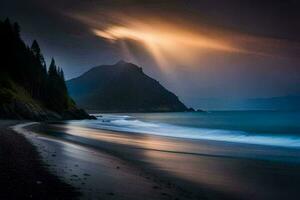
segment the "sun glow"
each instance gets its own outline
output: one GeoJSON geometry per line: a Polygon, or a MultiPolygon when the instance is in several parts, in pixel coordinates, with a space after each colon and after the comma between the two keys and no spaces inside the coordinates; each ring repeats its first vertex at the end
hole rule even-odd
{"type": "Polygon", "coordinates": [[[128,25],[114,25],[104,29],[92,29],[93,33],[98,36],[106,39],[114,43],[126,40],[133,41],[143,45],[152,56],[160,67],[172,64],[168,61],[173,61],[179,64],[187,64],[199,59],[204,52],[216,51],[227,52],[237,52],[241,51],[223,40],[205,36],[187,29],[171,26],[168,24],[153,24],[131,23],[128,25]]]}
{"type": "Polygon", "coordinates": [[[202,36],[196,36],[186,33],[176,31],[176,32],[171,31],[163,32],[157,32],[149,30],[144,30],[134,29],[123,27],[114,26],[103,31],[95,29],[93,31],[96,35],[107,39],[115,41],[123,39],[130,39],[142,42],[146,44],[150,44],[149,43],[168,48],[173,47],[177,44],[180,45],[184,45],[199,48],[203,48],[219,50],[226,51],[238,51],[226,44],[219,41],[206,38],[202,36]]]}
{"type": "MultiPolygon", "coordinates": [[[[226,60],[234,60],[238,61],[246,57],[250,59],[254,59],[264,57],[270,57],[278,59],[287,57],[291,54],[283,54],[283,50],[292,45],[285,41],[274,38],[252,35],[234,30],[207,24],[202,21],[196,22],[187,18],[169,17],[165,17],[151,13],[127,12],[125,16],[121,11],[114,11],[106,12],[100,9],[93,13],[68,13],[67,15],[85,24],[94,35],[111,42],[115,51],[121,51],[122,58],[126,60],[137,64],[141,63],[145,63],[145,59],[152,58],[161,69],[165,70],[182,67],[189,68],[198,68],[202,66],[213,66],[218,65],[226,60]]],[[[148,64],[152,61],[147,60],[148,64]]]]}

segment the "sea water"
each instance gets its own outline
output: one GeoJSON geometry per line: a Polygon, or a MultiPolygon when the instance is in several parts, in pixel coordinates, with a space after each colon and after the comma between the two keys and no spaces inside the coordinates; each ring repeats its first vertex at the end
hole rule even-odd
{"type": "Polygon", "coordinates": [[[95,129],[100,129],[133,133],[150,134],[171,137],[199,140],[209,140],[229,142],[251,144],[266,145],[295,148],[300,148],[300,111],[215,111],[213,112],[193,112],[171,113],[138,113],[116,114],[94,114],[98,119],[96,120],[71,121],[71,125],[77,125],[95,129]]]}

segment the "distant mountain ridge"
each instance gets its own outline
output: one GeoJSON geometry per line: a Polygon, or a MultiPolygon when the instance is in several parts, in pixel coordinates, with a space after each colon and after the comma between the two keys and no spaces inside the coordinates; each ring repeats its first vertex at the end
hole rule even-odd
{"type": "Polygon", "coordinates": [[[188,111],[188,108],[180,101],[176,95],[166,89],[157,81],[143,73],[143,69],[131,63],[120,61],[114,65],[104,65],[95,67],[78,77],[67,81],[67,85],[70,96],[82,107],[89,110],[95,110],[103,112],[175,112],[188,111]]]}

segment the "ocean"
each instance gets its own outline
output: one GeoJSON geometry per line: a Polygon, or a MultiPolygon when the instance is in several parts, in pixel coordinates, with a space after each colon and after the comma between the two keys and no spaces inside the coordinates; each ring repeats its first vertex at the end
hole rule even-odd
{"type": "Polygon", "coordinates": [[[284,111],[214,111],[210,112],[196,112],[174,113],[145,113],[99,114],[94,114],[97,118],[97,120],[70,121],[69,124],[89,128],[134,133],[158,135],[162,136],[200,140],[208,140],[250,144],[274,146],[293,148],[300,148],[300,112],[284,111]]]}
{"type": "MultiPolygon", "coordinates": [[[[94,114],[98,120],[76,120],[54,123],[41,123],[36,128],[38,134],[29,134],[32,139],[42,143],[44,155],[47,160],[53,157],[45,149],[50,149],[54,145],[60,155],[54,157],[56,161],[52,163],[63,168],[67,166],[83,166],[86,171],[93,174],[92,177],[99,177],[86,184],[98,192],[98,182],[103,181],[103,177],[99,175],[103,167],[102,153],[107,154],[130,164],[141,170],[144,169],[153,176],[182,188],[189,193],[197,197],[193,199],[205,199],[202,195],[198,197],[199,191],[206,191],[201,194],[214,195],[211,199],[221,199],[228,196],[228,199],[299,199],[300,167],[300,112],[258,111],[222,111],[217,112],[165,113],[148,113],[94,114]],[[100,152],[102,156],[94,156],[100,152]]],[[[80,168],[73,167],[70,176],[77,170],[81,174],[80,168]]]]}

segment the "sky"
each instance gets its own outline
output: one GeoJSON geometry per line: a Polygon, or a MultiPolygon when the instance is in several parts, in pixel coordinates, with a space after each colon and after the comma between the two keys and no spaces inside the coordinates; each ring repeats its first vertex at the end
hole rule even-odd
{"type": "Polygon", "coordinates": [[[234,102],[242,101],[249,98],[263,98],[290,95],[300,95],[300,2],[295,0],[199,0],[53,0],[1,0],[0,5],[0,19],[8,17],[21,25],[23,38],[29,45],[33,39],[37,39],[47,61],[54,57],[59,66],[63,68],[67,79],[78,76],[94,66],[105,64],[113,64],[121,60],[134,63],[142,67],[144,72],[157,80],[168,89],[175,93],[185,104],[196,108],[213,109],[224,109],[234,102]]]}

